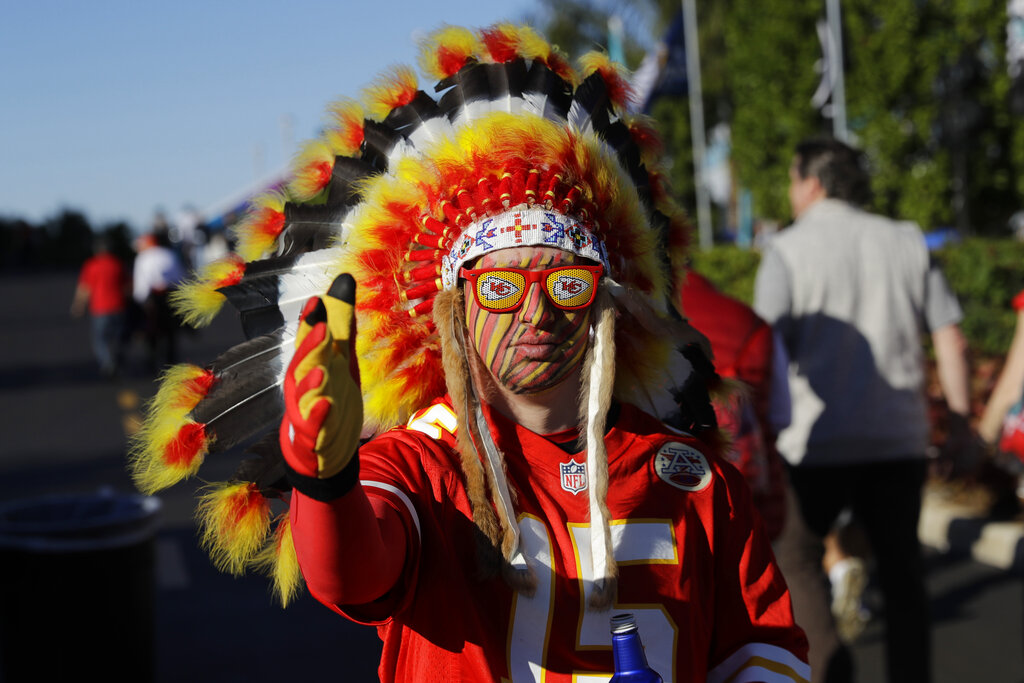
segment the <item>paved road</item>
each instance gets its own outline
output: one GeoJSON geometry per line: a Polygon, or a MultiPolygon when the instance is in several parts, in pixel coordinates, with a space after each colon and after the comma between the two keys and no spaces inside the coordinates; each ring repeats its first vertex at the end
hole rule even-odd
{"type": "MultiPolygon", "coordinates": [[[[45,495],[88,493],[106,488],[122,494],[133,491],[124,467],[125,433],[137,418],[140,402],[152,395],[156,384],[142,371],[140,350],[136,349],[124,378],[116,382],[102,381],[92,367],[86,322],[70,320],[66,313],[75,281],[72,272],[0,277],[0,411],[3,427],[0,443],[0,502],[45,495]]],[[[218,573],[197,547],[192,519],[194,486],[180,485],[159,495],[163,505],[157,542],[156,653],[157,682],[226,682],[259,680],[373,681],[380,645],[373,629],[351,624],[305,596],[284,611],[273,604],[262,576],[235,578],[218,573]]],[[[934,552],[929,561],[929,583],[933,599],[936,683],[1024,683],[1024,591],[1019,573],[986,565],[967,555],[934,552]]],[[[205,330],[182,340],[183,359],[202,364],[241,337],[230,313],[205,330]]],[[[859,669],[857,683],[882,681],[882,626],[872,623],[853,648],[859,669]]],[[[213,479],[227,477],[234,463],[211,462],[203,475],[213,479]]]]}

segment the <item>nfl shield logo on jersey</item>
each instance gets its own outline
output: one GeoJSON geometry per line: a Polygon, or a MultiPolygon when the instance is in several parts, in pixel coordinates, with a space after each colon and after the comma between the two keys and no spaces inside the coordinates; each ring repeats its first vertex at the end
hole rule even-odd
{"type": "Polygon", "coordinates": [[[695,492],[703,489],[710,483],[712,476],[711,470],[705,456],[697,450],[685,444],[677,442],[668,442],[660,448],[654,460],[654,468],[659,477],[667,483],[682,490],[695,492]]]}
{"type": "Polygon", "coordinates": [[[560,463],[560,482],[563,489],[575,495],[587,488],[588,483],[585,463],[579,463],[571,459],[568,463],[560,463]]]}

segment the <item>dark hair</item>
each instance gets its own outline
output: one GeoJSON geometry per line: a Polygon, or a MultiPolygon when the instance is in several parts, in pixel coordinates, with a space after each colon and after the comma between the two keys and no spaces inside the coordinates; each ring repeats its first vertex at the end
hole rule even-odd
{"type": "Polygon", "coordinates": [[[831,138],[820,138],[803,141],[796,146],[794,158],[794,166],[800,178],[817,177],[828,197],[845,201],[861,207],[871,201],[870,179],[866,167],[864,156],[861,152],[838,140],[831,138]]]}

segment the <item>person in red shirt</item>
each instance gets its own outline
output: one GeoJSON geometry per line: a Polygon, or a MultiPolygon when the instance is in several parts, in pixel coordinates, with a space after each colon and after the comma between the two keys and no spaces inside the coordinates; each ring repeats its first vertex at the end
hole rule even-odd
{"type": "MultiPolygon", "coordinates": [[[[470,383],[480,400],[477,429],[489,433],[503,459],[505,486],[517,494],[511,510],[519,535],[512,559],[501,571],[480,575],[471,486],[454,474],[464,467],[459,451],[460,420],[450,394],[415,414],[405,426],[387,432],[356,449],[357,424],[338,430],[335,413],[359,413],[349,369],[348,339],[350,314],[331,296],[355,301],[354,292],[332,292],[307,306],[285,387],[286,413],[281,439],[294,491],[291,500],[292,531],[299,563],[312,596],[356,622],[377,625],[385,645],[380,670],[382,680],[566,681],[611,672],[607,611],[593,606],[606,569],[590,533],[595,523],[590,491],[597,485],[586,448],[579,445],[578,403],[589,336],[594,309],[563,311],[534,284],[513,311],[484,310],[486,294],[478,284],[465,302],[470,383]],[[575,339],[584,352],[572,353],[575,339]]],[[[694,435],[673,431],[632,404],[613,402],[602,441],[607,459],[606,509],[617,568],[614,605],[637,614],[649,663],[668,681],[729,680],[765,666],[779,682],[805,680],[803,635],[792,622],[786,589],[742,478],[694,435]]],[[[515,247],[483,256],[463,276],[502,278],[509,268],[569,269],[578,264],[595,265],[551,247],[515,247]]]]}
{"type": "Polygon", "coordinates": [[[109,378],[117,373],[121,360],[123,339],[125,328],[128,279],[125,264],[111,251],[107,238],[101,237],[94,241],[94,255],[88,258],[82,266],[71,306],[71,314],[75,317],[81,317],[88,310],[91,320],[91,333],[92,347],[102,374],[109,378]]]}
{"type": "Polygon", "coordinates": [[[152,446],[135,460],[137,477],[152,489],[198,469],[205,455],[241,442],[241,429],[268,423],[280,404],[277,441],[261,440],[235,481],[205,497],[206,538],[218,562],[229,569],[253,564],[252,548],[268,548],[274,577],[298,567],[309,594],[348,619],[376,626],[384,645],[378,671],[381,681],[579,682],[608,680],[614,668],[609,619],[620,611],[636,615],[648,660],[666,681],[804,682],[810,677],[805,634],[793,621],[788,591],[742,476],[722,459],[708,399],[685,415],[674,398],[703,377],[698,353],[707,340],[670,311],[677,271],[665,267],[665,248],[683,261],[689,225],[666,187],[649,122],[624,118],[628,87],[607,55],[586,55],[581,74],[530,28],[502,24],[477,32],[449,26],[428,38],[421,53],[426,70],[438,80],[436,101],[402,68],[368,88],[367,117],[341,105],[334,111],[339,124],[302,155],[286,201],[271,195],[237,234],[251,261],[230,260],[209,280],[235,305],[251,339],[218,357],[210,370],[176,372],[181,386],[162,386],[156,417],[184,417],[179,426],[146,425],[152,446]],[[275,520],[262,516],[268,494],[287,500],[287,512],[275,520]],[[678,430],[661,421],[672,409],[680,414],[678,430]],[[247,525],[259,532],[235,543],[247,525]]]}
{"type": "Polygon", "coordinates": [[[714,405],[719,425],[731,435],[732,443],[725,457],[740,470],[751,489],[755,503],[771,540],[781,531],[785,513],[785,473],[781,458],[775,448],[775,439],[779,429],[788,421],[789,404],[786,383],[784,355],[780,362],[771,327],[746,304],[721,292],[703,275],[691,270],[686,275],[680,294],[682,309],[695,327],[708,337],[714,356],[714,368],[722,377],[741,380],[747,393],[716,400],[714,405]]]}

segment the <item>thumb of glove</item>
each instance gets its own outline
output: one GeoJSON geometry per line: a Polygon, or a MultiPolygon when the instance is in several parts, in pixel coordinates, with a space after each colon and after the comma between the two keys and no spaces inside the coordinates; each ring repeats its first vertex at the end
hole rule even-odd
{"type": "Polygon", "coordinates": [[[360,382],[358,365],[355,349],[356,328],[355,313],[355,302],[356,284],[354,278],[349,273],[343,273],[335,278],[322,300],[326,309],[328,328],[333,339],[336,350],[342,350],[338,347],[346,343],[349,347],[348,352],[350,374],[358,388],[360,382]]]}

